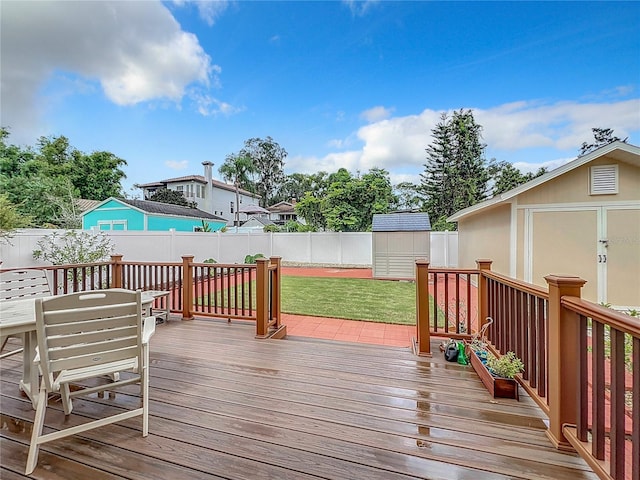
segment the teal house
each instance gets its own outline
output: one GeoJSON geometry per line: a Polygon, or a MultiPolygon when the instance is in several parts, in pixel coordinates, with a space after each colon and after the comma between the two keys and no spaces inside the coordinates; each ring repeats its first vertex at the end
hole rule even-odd
{"type": "Polygon", "coordinates": [[[166,231],[171,230],[187,232],[202,231],[204,221],[209,227],[211,232],[222,229],[227,223],[226,219],[195,208],[144,200],[122,199],[111,197],[82,213],[82,228],[86,230],[96,229],[104,230],[166,231]]]}

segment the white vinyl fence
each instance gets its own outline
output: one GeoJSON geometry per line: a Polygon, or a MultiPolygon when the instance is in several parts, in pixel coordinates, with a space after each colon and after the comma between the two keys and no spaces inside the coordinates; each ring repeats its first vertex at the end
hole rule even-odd
{"type": "MultiPolygon", "coordinates": [[[[218,263],[243,263],[245,256],[260,253],[266,256],[280,256],[284,262],[344,266],[370,267],[372,263],[372,234],[368,232],[349,233],[345,232],[281,233],[217,233],[189,232],[107,231],[115,246],[114,253],[122,254],[125,261],[144,261],[173,262],[180,261],[182,255],[194,255],[196,263],[213,257],[218,263]]],[[[18,230],[9,244],[0,243],[1,268],[27,267],[47,264],[33,258],[32,253],[37,247],[37,243],[42,237],[51,234],[54,230],[32,229],[18,230]]],[[[435,267],[456,267],[458,256],[458,232],[431,232],[431,243],[430,264],[435,267]]]]}

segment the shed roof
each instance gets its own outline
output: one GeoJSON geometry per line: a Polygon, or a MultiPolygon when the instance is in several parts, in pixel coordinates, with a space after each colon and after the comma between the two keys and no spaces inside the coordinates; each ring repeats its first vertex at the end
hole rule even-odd
{"type": "Polygon", "coordinates": [[[606,155],[618,160],[634,165],[640,165],[640,147],[620,141],[616,141],[575,159],[543,175],[483,202],[470,206],[455,213],[446,220],[449,222],[456,222],[464,218],[496,206],[507,202],[518,195],[536,187],[557,177],[606,155]]]}
{"type": "Polygon", "coordinates": [[[427,213],[394,213],[390,214],[373,214],[372,232],[388,232],[411,231],[430,231],[431,227],[429,217],[427,213]]]}
{"type": "Polygon", "coordinates": [[[154,214],[187,217],[202,219],[214,220],[226,223],[226,219],[198,209],[172,204],[145,200],[129,199],[110,197],[82,213],[83,216],[88,213],[99,208],[103,205],[112,200],[126,204],[136,209],[147,213],[154,214]]]}

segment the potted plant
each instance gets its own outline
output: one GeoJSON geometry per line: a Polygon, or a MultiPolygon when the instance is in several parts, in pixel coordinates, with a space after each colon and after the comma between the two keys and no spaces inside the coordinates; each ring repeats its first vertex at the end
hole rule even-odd
{"type": "Polygon", "coordinates": [[[471,347],[471,364],[485,386],[494,398],[513,398],[518,399],[518,387],[514,377],[524,370],[524,364],[512,351],[508,352],[504,355],[497,357],[491,352],[484,349],[476,349],[471,347]]]}

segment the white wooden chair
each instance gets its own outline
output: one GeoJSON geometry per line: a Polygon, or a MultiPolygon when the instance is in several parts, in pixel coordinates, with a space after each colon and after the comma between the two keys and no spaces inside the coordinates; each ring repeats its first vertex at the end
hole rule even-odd
{"type": "Polygon", "coordinates": [[[39,396],[26,468],[26,476],[35,470],[40,445],[52,441],[139,415],[143,416],[143,438],[148,435],[148,373],[149,356],[148,343],[155,330],[155,317],[142,318],[141,293],[120,289],[110,289],[77,293],[36,300],[36,323],[38,338],[38,354],[35,361],[42,376],[39,396]],[[60,392],[65,415],[69,415],[73,409],[72,398],[114,388],[133,383],[140,383],[142,407],[47,434],[42,433],[49,392],[60,392]],[[133,377],[97,386],[71,390],[69,385],[92,378],[128,371],[134,373],[133,377]]]}
{"type": "MultiPolygon", "coordinates": [[[[46,297],[51,296],[51,291],[47,279],[45,271],[36,269],[24,269],[22,270],[13,270],[4,272],[0,272],[0,301],[5,301],[18,300],[23,298],[38,297],[46,297]]],[[[22,348],[12,350],[8,352],[2,353],[10,336],[2,336],[0,339],[0,359],[22,352],[22,348]]]]}

